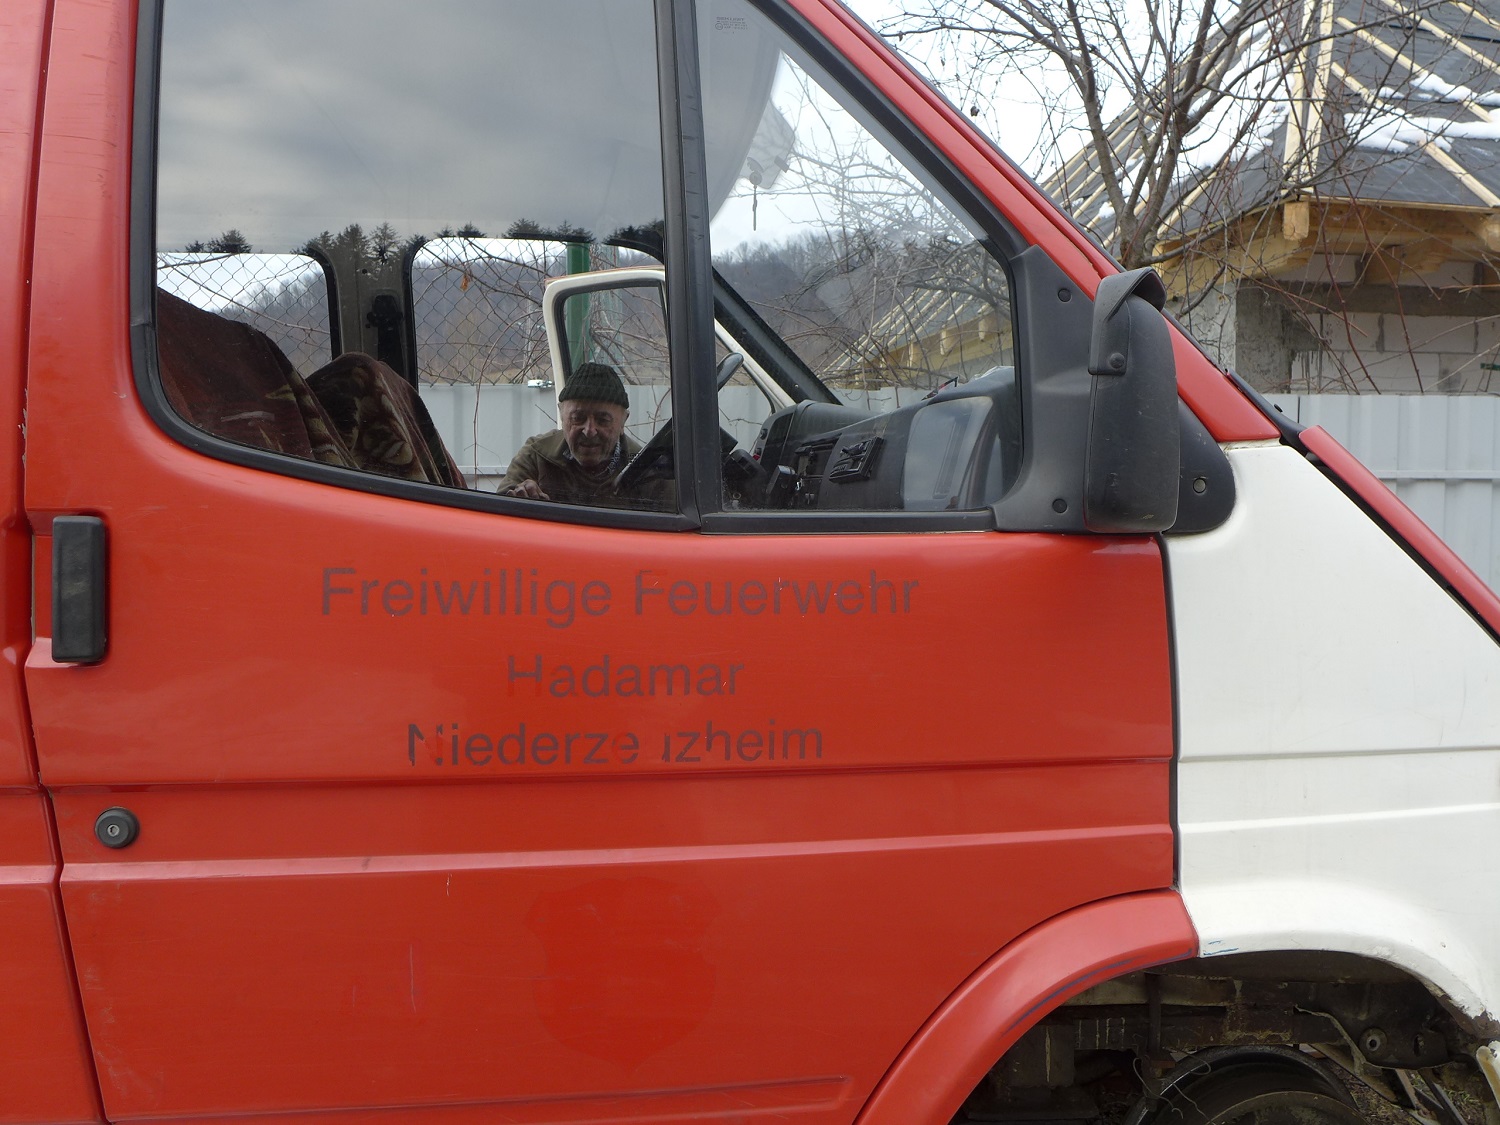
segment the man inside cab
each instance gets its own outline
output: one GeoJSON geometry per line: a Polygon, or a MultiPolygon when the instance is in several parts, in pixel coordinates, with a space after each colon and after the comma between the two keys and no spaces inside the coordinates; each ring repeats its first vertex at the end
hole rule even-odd
{"type": "Polygon", "coordinates": [[[642,446],[624,432],[629,402],[625,387],[614,369],[602,363],[584,362],[572,373],[558,397],[561,427],[530,438],[516,454],[496,492],[502,495],[575,504],[614,507],[661,507],[659,498],[624,495],[615,489],[614,479],[642,446]]]}

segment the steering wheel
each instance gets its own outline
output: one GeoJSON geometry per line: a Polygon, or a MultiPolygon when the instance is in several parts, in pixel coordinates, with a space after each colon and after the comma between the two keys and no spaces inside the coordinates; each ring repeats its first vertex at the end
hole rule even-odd
{"type": "Polygon", "coordinates": [[[614,485],[616,493],[624,493],[632,489],[641,482],[648,470],[655,465],[662,455],[672,450],[672,421],[670,417],[662,426],[624,467],[616,477],[614,485]]]}
{"type": "MultiPolygon", "coordinates": [[[[652,436],[636,455],[628,462],[616,477],[615,488],[617,492],[624,492],[637,486],[650,469],[672,446],[673,420],[669,418],[652,436]]],[[[725,386],[744,362],[743,353],[729,352],[717,365],[715,373],[716,392],[725,386]]],[[[725,457],[732,451],[736,443],[731,435],[721,429],[721,441],[725,457]]]]}

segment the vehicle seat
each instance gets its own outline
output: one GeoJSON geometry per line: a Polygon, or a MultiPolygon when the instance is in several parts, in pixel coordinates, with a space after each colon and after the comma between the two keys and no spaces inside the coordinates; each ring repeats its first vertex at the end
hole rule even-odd
{"type": "Polygon", "coordinates": [[[304,379],[270,337],[255,328],[199,308],[159,288],[157,292],[158,356],[163,386],[172,408],[195,427],[229,441],[332,465],[463,488],[466,484],[414,389],[388,366],[360,353],[346,353],[304,379]]]}
{"type": "Polygon", "coordinates": [[[409,480],[425,481],[463,488],[465,481],[442,441],[427,410],[413,387],[389,366],[363,353],[352,352],[342,355],[307,378],[308,385],[329,416],[341,441],[360,469],[409,480]]]}

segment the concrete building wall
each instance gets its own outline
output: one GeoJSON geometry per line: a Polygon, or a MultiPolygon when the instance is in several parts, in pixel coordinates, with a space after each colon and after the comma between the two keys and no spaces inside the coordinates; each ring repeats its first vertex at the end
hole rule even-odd
{"type": "Polygon", "coordinates": [[[1235,370],[1264,393],[1500,394],[1500,297],[1486,288],[1426,290],[1413,286],[1303,287],[1242,283],[1235,294],[1235,370]]]}

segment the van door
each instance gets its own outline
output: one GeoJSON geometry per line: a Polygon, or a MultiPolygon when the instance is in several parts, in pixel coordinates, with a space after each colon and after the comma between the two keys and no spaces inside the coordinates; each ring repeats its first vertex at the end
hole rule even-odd
{"type": "MultiPolygon", "coordinates": [[[[139,29],[122,6],[58,0],[41,166],[30,364],[26,510],[39,527],[64,514],[95,519],[105,538],[103,651],[54,660],[55,622],[41,600],[27,677],[42,773],[59,819],[66,915],[107,1115],[117,1121],[399,1111],[403,1120],[607,1121],[769,1114],[788,1121],[849,1121],[922,1022],[995,950],[1044,918],[1097,898],[1171,885],[1171,699],[1161,554],[1152,539],[1077,534],[1077,447],[1064,405],[1077,399],[1088,302],[888,113],[879,121],[781,6],[702,5],[706,175],[684,177],[682,137],[659,132],[661,82],[697,84],[687,3],[638,0],[366,5],[355,24],[333,0],[143,2],[139,29]],[[657,232],[667,270],[670,387],[641,438],[679,421],[657,473],[671,488],[562,505],[472,489],[475,464],[450,456],[422,396],[455,377],[445,354],[418,347],[414,385],[373,357],[347,356],[313,310],[332,308],[324,238],[372,259],[480,234],[572,243],[597,256],[625,232],[657,232]],[[754,489],[721,489],[721,435],[698,416],[713,374],[711,306],[689,236],[759,309],[760,363],[795,362],[819,373],[839,402],[765,403],[754,489]],[[1046,493],[1036,530],[1000,531],[1006,503],[1046,493]],[[873,167],[888,186],[878,211],[846,194],[873,167]],[[748,164],[753,152],[781,154],[781,196],[748,164]]],[[[482,369],[465,390],[510,417],[517,440],[486,455],[505,461],[532,434],[564,474],[593,470],[527,383],[519,306],[478,271],[434,267],[408,283],[450,286],[432,332],[481,331],[482,369]],[[489,313],[458,314],[478,288],[489,313]]],[[[655,377],[624,353],[598,356],[634,404],[655,377]]]]}

